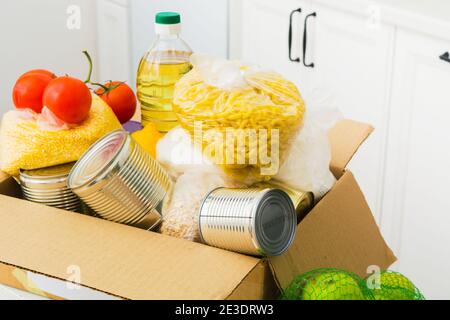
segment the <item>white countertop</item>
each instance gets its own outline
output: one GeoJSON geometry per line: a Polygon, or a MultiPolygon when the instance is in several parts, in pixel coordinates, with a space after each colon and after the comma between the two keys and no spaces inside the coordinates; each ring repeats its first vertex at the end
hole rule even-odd
{"type": "Polygon", "coordinates": [[[13,288],[2,285],[0,285],[0,300],[49,300],[45,298],[37,295],[36,295],[23,291],[13,288]]]}

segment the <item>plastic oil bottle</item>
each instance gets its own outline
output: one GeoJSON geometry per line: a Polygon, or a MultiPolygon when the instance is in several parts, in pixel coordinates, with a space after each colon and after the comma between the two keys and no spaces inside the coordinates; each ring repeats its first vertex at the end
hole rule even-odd
{"type": "Polygon", "coordinates": [[[155,28],[157,39],[149,51],[145,54],[140,63],[137,76],[137,95],[141,105],[141,111],[142,123],[144,126],[151,122],[155,124],[158,131],[164,134],[179,124],[173,111],[172,103],[174,87],[178,80],[192,69],[190,58],[192,51],[188,45],[180,38],[181,26],[181,18],[180,14],[173,12],[161,12],[156,15],[155,22],[155,28]]]}

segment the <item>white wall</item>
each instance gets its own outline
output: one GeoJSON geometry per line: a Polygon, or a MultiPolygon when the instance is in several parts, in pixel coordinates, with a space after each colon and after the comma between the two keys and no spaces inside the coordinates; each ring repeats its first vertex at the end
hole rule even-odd
{"type": "Polygon", "coordinates": [[[78,77],[84,78],[87,71],[87,64],[81,51],[85,49],[89,50],[95,59],[97,55],[96,44],[96,23],[95,0],[15,0],[13,1],[1,1],[0,18],[1,23],[0,34],[1,43],[0,48],[0,68],[1,72],[0,85],[0,115],[12,108],[11,91],[17,77],[27,70],[37,68],[47,68],[58,74],[67,74],[78,77]],[[67,20],[69,16],[66,12],[69,5],[78,5],[81,10],[81,30],[68,30],[67,25],[67,20]]]}
{"type": "Polygon", "coordinates": [[[129,0],[131,8],[132,50],[132,73],[135,74],[140,60],[143,54],[148,50],[155,38],[154,29],[154,17],[157,12],[162,11],[175,11],[181,13],[183,26],[182,37],[190,46],[194,52],[208,53],[214,55],[226,58],[228,54],[228,0],[149,0],[129,0]]]}

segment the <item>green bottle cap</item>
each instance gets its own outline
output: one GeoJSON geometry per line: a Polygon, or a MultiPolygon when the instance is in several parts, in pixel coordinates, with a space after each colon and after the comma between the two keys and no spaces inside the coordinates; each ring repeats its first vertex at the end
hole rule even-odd
{"type": "Polygon", "coordinates": [[[173,12],[161,12],[156,14],[155,21],[158,24],[162,24],[166,25],[177,24],[181,23],[181,17],[179,13],[173,12]]]}

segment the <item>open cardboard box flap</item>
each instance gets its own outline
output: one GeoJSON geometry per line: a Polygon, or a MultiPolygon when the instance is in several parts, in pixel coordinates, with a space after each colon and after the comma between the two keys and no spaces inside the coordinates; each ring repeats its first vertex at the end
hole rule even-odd
{"type": "Polygon", "coordinates": [[[316,206],[302,222],[297,229],[297,235],[291,248],[282,256],[269,258],[269,262],[274,274],[275,280],[280,288],[286,288],[296,276],[317,268],[335,268],[353,272],[363,278],[367,276],[369,266],[376,265],[382,270],[387,269],[396,259],[384,240],[362,193],[351,172],[346,172],[336,185],[316,206]]]}
{"type": "Polygon", "coordinates": [[[351,120],[342,120],[335,125],[335,127],[330,130],[329,135],[332,155],[332,159],[330,165],[331,170],[336,177],[340,178],[343,174],[347,165],[364,142],[370,135],[374,129],[372,126],[351,120]]]}
{"type": "Polygon", "coordinates": [[[345,170],[347,165],[356,153],[362,144],[374,130],[372,126],[351,120],[342,120],[329,133],[332,155],[330,167],[332,172],[339,180],[333,188],[314,208],[298,227],[296,238],[290,249],[283,256],[270,258],[269,262],[278,286],[285,289],[296,276],[313,269],[322,268],[338,268],[354,272],[362,277],[367,276],[367,268],[372,265],[376,265],[383,269],[389,267],[396,259],[392,252],[386,244],[378,228],[366,201],[352,173],[345,170]]]}
{"type": "Polygon", "coordinates": [[[330,131],[333,159],[331,167],[337,177],[341,177],[336,185],[300,224],[294,244],[285,255],[264,260],[125,226],[16,199],[20,192],[14,180],[0,172],[0,193],[11,196],[0,196],[0,260],[3,266],[12,266],[62,280],[69,279],[68,268],[74,266],[81,271],[80,281],[83,286],[123,298],[132,299],[215,299],[265,297],[274,297],[277,290],[275,284],[284,289],[296,275],[320,267],[337,267],[364,275],[368,266],[373,264],[386,268],[396,260],[383,239],[364,198],[352,174],[345,171],[345,166],[372,130],[370,126],[345,119],[330,131]]]}

